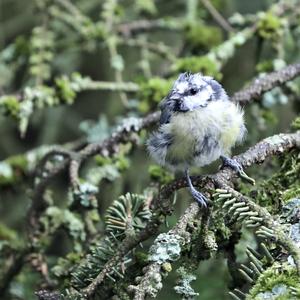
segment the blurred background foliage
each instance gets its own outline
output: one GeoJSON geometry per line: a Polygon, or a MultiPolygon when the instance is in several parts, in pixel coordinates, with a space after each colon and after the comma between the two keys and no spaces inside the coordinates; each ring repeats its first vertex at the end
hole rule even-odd
{"type": "MultiPolygon", "coordinates": [[[[25,242],[26,213],[29,207],[34,172],[37,162],[54,145],[62,145],[70,149],[79,149],[88,143],[101,141],[108,137],[119,125],[156,110],[160,101],[168,92],[174,78],[182,71],[201,72],[219,79],[230,94],[240,89],[255,76],[279,69],[298,60],[300,53],[300,3],[295,0],[278,1],[266,0],[241,1],[237,0],[212,1],[182,0],[165,1],[161,0],[102,0],[0,0],[0,166],[0,250],[22,247],[25,242]],[[209,4],[222,13],[223,20],[211,13],[209,4]]],[[[69,268],[78,263],[92,234],[94,243],[107,243],[100,238],[105,231],[109,233],[115,224],[109,216],[116,217],[112,201],[123,195],[118,205],[128,206],[128,198],[137,217],[134,230],[142,227],[149,214],[138,202],[151,194],[150,190],[175,178],[151,162],[145,149],[146,131],[142,131],[136,143],[122,145],[117,153],[110,157],[97,156],[86,163],[81,171],[81,183],[77,192],[70,193],[66,174],[56,178],[47,193],[51,203],[41,220],[45,233],[40,239],[43,259],[48,267],[47,271],[36,270],[31,262],[12,282],[4,299],[35,299],[34,293],[47,280],[56,282],[60,288],[68,286],[69,268]],[[91,206],[82,214],[68,208],[71,201],[91,206]]],[[[248,136],[243,146],[234,151],[239,152],[263,138],[275,133],[286,132],[299,110],[299,98],[299,86],[296,80],[264,94],[262,101],[253,103],[246,108],[248,136]]],[[[225,259],[221,255],[202,263],[197,272],[197,280],[191,284],[203,299],[228,299],[229,275],[225,259]]],[[[175,213],[167,219],[170,227],[174,224],[190,200],[184,192],[179,192],[175,206],[175,213]]],[[[165,286],[156,299],[180,299],[173,289],[176,276],[175,270],[166,280],[165,286]]],[[[262,168],[254,167],[253,173],[269,178],[272,162],[262,168]]],[[[73,285],[81,287],[83,272],[89,272],[81,266],[73,285]]],[[[124,228],[120,225],[113,233],[122,238],[124,228]]],[[[216,164],[203,171],[212,172],[218,169],[216,164]]],[[[114,254],[104,248],[103,258],[114,254]]],[[[256,243],[249,236],[245,243],[256,243]]],[[[94,252],[103,250],[96,245],[94,252]]],[[[245,259],[241,250],[240,259],[245,259]]],[[[144,247],[151,245],[149,240],[144,247]]]]}

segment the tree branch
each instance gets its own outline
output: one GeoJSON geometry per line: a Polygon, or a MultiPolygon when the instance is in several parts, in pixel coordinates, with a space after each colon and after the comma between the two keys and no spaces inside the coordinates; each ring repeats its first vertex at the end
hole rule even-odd
{"type": "Polygon", "coordinates": [[[275,87],[280,86],[289,81],[294,79],[300,75],[300,63],[296,63],[287,66],[280,70],[267,74],[263,77],[254,79],[249,86],[240,91],[235,93],[231,98],[232,101],[238,102],[243,104],[253,100],[257,100],[266,92],[274,88],[275,87]]]}
{"type": "Polygon", "coordinates": [[[26,256],[30,253],[30,248],[25,248],[27,249],[21,249],[12,254],[12,258],[10,258],[10,262],[8,267],[7,268],[6,272],[2,272],[4,273],[0,281],[0,296],[2,297],[5,293],[15,275],[19,273],[21,270],[24,264],[26,256]]]}
{"type": "MultiPolygon", "coordinates": [[[[92,283],[84,290],[83,294],[86,298],[90,299],[95,292],[98,286],[102,283],[106,276],[117,261],[140,243],[156,233],[159,225],[162,221],[158,216],[168,214],[173,210],[171,199],[171,195],[175,191],[189,186],[185,178],[181,178],[163,187],[161,191],[153,202],[153,207],[154,215],[144,230],[137,235],[135,239],[129,238],[125,238],[120,247],[116,252],[116,255],[109,261],[108,261],[103,269],[92,283]]],[[[242,154],[234,157],[245,168],[255,164],[261,164],[265,159],[274,155],[279,155],[292,149],[300,147],[300,131],[290,134],[279,134],[265,139],[258,143],[242,154]]],[[[211,190],[217,187],[229,187],[230,181],[238,175],[231,169],[226,167],[214,175],[208,176],[196,176],[192,177],[192,181],[195,186],[211,190]]],[[[199,207],[194,201],[186,210],[175,227],[175,228],[185,228],[180,225],[183,220],[192,220],[194,216],[201,212],[199,207]]],[[[146,289],[147,285],[147,279],[142,279],[140,288],[146,289]]],[[[149,271],[158,270],[158,266],[149,267],[149,271]]],[[[139,295],[145,295],[146,291],[138,291],[139,295]]],[[[177,232],[177,234],[184,234],[184,230],[177,232]]],[[[135,298],[138,299],[145,299],[143,298],[135,298]]]]}
{"type": "MultiPolygon", "coordinates": [[[[156,277],[157,279],[157,274],[166,273],[165,270],[162,270],[163,266],[163,262],[152,261],[147,267],[143,269],[144,274],[139,282],[136,286],[132,285],[128,287],[129,291],[134,292],[134,300],[142,300],[154,290],[158,293],[160,285],[158,285],[157,280],[153,279],[156,277]],[[153,286],[153,282],[155,282],[155,287],[153,286]]],[[[187,208],[185,212],[180,218],[176,224],[167,234],[169,236],[173,236],[177,241],[179,245],[185,244],[190,242],[191,234],[186,230],[188,225],[196,218],[200,218],[199,217],[200,212],[198,204],[194,202],[187,208]]],[[[156,247],[155,241],[153,247],[156,247]]],[[[165,263],[169,263],[166,260],[165,263]]],[[[162,277],[159,278],[162,279],[162,277]]]]}
{"type": "MultiPolygon", "coordinates": [[[[94,155],[101,153],[105,155],[113,153],[119,143],[129,142],[132,137],[130,133],[136,133],[143,129],[155,124],[159,120],[160,112],[154,112],[141,119],[136,119],[135,126],[129,127],[125,126],[103,142],[88,145],[79,152],[83,161],[94,155]]],[[[249,97],[258,97],[278,83],[282,84],[300,75],[299,64],[287,66],[285,69],[269,74],[266,80],[255,80],[253,81],[257,91],[252,87],[252,89],[247,88],[238,93],[233,96],[233,100],[241,103],[245,103],[249,102],[249,97]],[[279,78],[283,75],[282,79],[279,78]]],[[[28,218],[29,224],[38,230],[38,218],[47,206],[43,198],[44,192],[51,180],[65,170],[69,165],[70,160],[67,158],[48,173],[46,177],[39,178],[39,182],[35,186],[32,198],[32,204],[28,214],[28,218]]],[[[165,187],[160,194],[156,201],[159,207],[159,211],[165,214],[170,213],[171,207],[170,203],[164,200],[174,191],[188,185],[184,179],[180,179],[165,187]]],[[[137,245],[141,241],[146,239],[150,236],[154,234],[159,223],[158,220],[153,220],[147,229],[137,237],[137,241],[133,240],[129,241],[125,239],[122,245],[120,252],[118,252],[121,256],[137,245]]],[[[194,184],[201,186],[209,183],[213,186],[208,177],[193,177],[194,184]]],[[[216,176],[224,176],[230,178],[234,175],[230,170],[225,169],[216,176]]],[[[254,153],[249,156],[250,159],[248,163],[254,164],[253,157],[258,153],[262,154],[254,149],[254,153]]],[[[288,135],[284,135],[283,139],[290,138],[292,143],[289,147],[294,147],[294,138],[288,135]]],[[[262,148],[272,150],[271,144],[266,140],[266,146],[262,148]]],[[[241,155],[236,158],[244,165],[244,161],[241,155]]],[[[105,271],[100,277],[100,284],[105,276],[105,271]]],[[[118,260],[114,260],[113,264],[118,260]]],[[[29,234],[33,237],[34,234],[29,234]]],[[[280,150],[278,147],[276,151],[280,150]]]]}
{"type": "Polygon", "coordinates": [[[183,29],[182,22],[175,20],[173,22],[167,21],[163,19],[159,19],[155,20],[139,20],[127,23],[119,24],[117,26],[117,32],[122,35],[126,37],[129,37],[140,33],[158,30],[181,30],[183,29]]]}
{"type": "Polygon", "coordinates": [[[205,7],[209,12],[212,16],[213,18],[225,31],[230,32],[234,31],[234,30],[224,17],[219,13],[209,0],[201,0],[201,1],[205,7]]]}
{"type": "MultiPolygon", "coordinates": [[[[264,225],[273,232],[274,236],[276,242],[285,248],[290,253],[293,258],[297,268],[298,273],[300,276],[300,250],[296,243],[285,233],[284,228],[279,222],[275,220],[269,212],[264,208],[254,202],[254,201],[231,188],[228,185],[218,181],[217,180],[216,184],[219,188],[226,189],[232,196],[237,198],[237,202],[242,202],[246,204],[252,211],[257,212],[256,218],[261,218],[261,225],[264,225]]],[[[275,154],[277,152],[273,152],[275,154]]]]}

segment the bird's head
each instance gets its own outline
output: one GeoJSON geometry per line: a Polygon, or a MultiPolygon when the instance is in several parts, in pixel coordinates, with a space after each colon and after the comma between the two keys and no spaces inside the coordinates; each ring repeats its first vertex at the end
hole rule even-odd
{"type": "Polygon", "coordinates": [[[228,100],[228,97],[221,84],[220,84],[210,76],[204,76],[199,73],[194,74],[188,73],[183,73],[179,75],[165,101],[170,103],[172,107],[174,112],[186,112],[195,110],[195,109],[207,107],[211,102],[215,101],[228,100]]]}

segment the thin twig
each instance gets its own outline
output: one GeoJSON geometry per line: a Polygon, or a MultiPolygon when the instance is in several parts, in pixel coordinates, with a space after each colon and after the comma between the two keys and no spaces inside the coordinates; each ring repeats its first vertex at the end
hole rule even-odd
{"type": "Polygon", "coordinates": [[[233,27],[227,22],[227,21],[218,11],[212,4],[209,0],[201,0],[201,1],[205,7],[207,9],[214,19],[225,31],[230,32],[234,31],[233,27]]]}
{"type": "Polygon", "coordinates": [[[182,20],[178,19],[174,19],[173,22],[167,21],[163,19],[158,19],[154,20],[138,20],[127,23],[118,24],[117,27],[117,32],[120,34],[124,35],[125,37],[129,37],[137,34],[156,30],[181,30],[184,28],[182,20]]]}

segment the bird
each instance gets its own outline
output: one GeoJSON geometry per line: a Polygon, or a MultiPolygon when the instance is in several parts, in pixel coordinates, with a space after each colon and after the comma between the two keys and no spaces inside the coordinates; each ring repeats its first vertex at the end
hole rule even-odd
{"type": "Polygon", "coordinates": [[[185,175],[191,195],[202,207],[207,207],[208,201],[205,195],[199,191],[193,186],[189,171],[191,167],[202,167],[211,163],[220,158],[225,166],[229,166],[241,175],[245,174],[241,165],[235,160],[230,158],[231,150],[234,145],[242,142],[246,134],[246,130],[243,111],[238,104],[231,101],[221,84],[212,77],[196,73],[185,72],[180,74],[174,83],[169,93],[161,102],[159,106],[161,113],[158,130],[150,134],[146,143],[149,154],[158,164],[172,171],[182,171],[185,175]]]}

